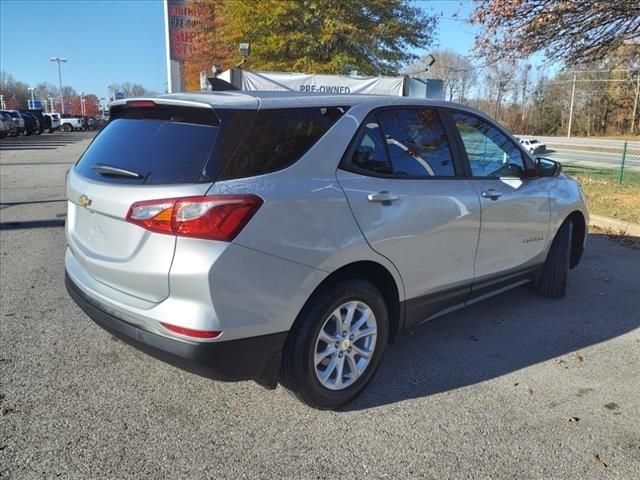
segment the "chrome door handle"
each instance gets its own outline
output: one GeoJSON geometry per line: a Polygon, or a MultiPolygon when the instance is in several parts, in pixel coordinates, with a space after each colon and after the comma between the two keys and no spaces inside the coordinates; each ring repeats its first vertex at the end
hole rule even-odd
{"type": "Polygon", "coordinates": [[[368,195],[368,201],[372,202],[389,203],[399,199],[399,197],[391,194],[387,191],[382,191],[378,193],[373,193],[368,195]]]}
{"type": "Polygon", "coordinates": [[[493,189],[489,189],[480,193],[483,198],[489,198],[493,200],[496,200],[503,194],[493,189]]]}

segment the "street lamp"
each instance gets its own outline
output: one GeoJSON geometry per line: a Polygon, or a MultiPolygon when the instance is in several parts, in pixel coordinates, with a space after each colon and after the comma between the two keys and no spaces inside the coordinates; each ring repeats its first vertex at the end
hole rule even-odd
{"type": "Polygon", "coordinates": [[[31,104],[29,107],[29,109],[35,109],[35,105],[34,92],[35,88],[33,87],[28,87],[28,89],[31,93],[31,104]]]}
{"type": "Polygon", "coordinates": [[[60,93],[61,105],[61,113],[64,114],[64,102],[62,89],[61,70],[60,63],[66,63],[67,59],[66,58],[58,57],[50,57],[50,61],[55,62],[57,62],[58,66],[59,82],[60,93]]]}
{"type": "Polygon", "coordinates": [[[84,116],[85,116],[85,101],[84,94],[82,91],[80,94],[80,99],[81,115],[84,116]]]}
{"type": "Polygon", "coordinates": [[[107,86],[109,93],[109,101],[114,101],[115,99],[115,86],[113,85],[109,85],[107,86]]]}

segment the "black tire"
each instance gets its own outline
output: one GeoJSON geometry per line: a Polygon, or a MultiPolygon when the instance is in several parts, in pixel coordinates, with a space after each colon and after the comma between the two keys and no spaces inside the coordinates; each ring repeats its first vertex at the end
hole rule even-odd
{"type": "Polygon", "coordinates": [[[537,292],[543,297],[557,299],[562,298],[565,294],[570,263],[573,232],[573,224],[570,220],[566,220],[558,231],[554,239],[536,285],[537,292]]]}
{"type": "Polygon", "coordinates": [[[25,129],[24,132],[24,136],[30,136],[32,133],[32,131],[27,129],[25,129]]]}
{"type": "Polygon", "coordinates": [[[48,131],[49,134],[54,133],[54,129],[53,128],[49,128],[48,131]]]}
{"type": "Polygon", "coordinates": [[[73,129],[71,125],[66,123],[62,125],[62,130],[65,132],[71,132],[73,129]]]}
{"type": "Polygon", "coordinates": [[[285,345],[281,370],[281,383],[293,396],[310,406],[319,409],[334,409],[354,399],[373,377],[383,356],[389,333],[389,321],[388,308],[380,291],[373,285],[365,280],[355,279],[346,279],[316,292],[301,312],[292,329],[285,345]],[[322,385],[316,374],[313,360],[317,337],[326,319],[330,317],[332,312],[345,303],[354,300],[365,303],[373,312],[377,328],[377,337],[370,362],[359,378],[349,386],[341,390],[332,390],[322,385]]]}

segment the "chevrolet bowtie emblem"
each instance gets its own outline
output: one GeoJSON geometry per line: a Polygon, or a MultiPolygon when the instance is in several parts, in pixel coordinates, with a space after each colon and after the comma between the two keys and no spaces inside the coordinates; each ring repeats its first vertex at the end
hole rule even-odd
{"type": "Polygon", "coordinates": [[[92,201],[93,200],[89,199],[86,195],[81,195],[78,202],[80,206],[85,207],[91,205],[92,201]]]}

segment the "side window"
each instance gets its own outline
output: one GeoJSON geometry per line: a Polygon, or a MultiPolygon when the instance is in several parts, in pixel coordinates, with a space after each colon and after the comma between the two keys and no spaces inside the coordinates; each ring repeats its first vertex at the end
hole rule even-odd
{"type": "Polygon", "coordinates": [[[473,177],[523,177],[525,173],[525,163],[520,152],[516,146],[510,139],[488,123],[477,117],[462,113],[454,113],[452,115],[465,147],[473,177]]]}
{"type": "Polygon", "coordinates": [[[370,115],[365,121],[365,125],[355,149],[350,159],[350,164],[354,167],[376,174],[392,175],[393,171],[387,157],[383,138],[378,124],[374,115],[370,115]]]}
{"type": "Polygon", "coordinates": [[[296,108],[266,109],[258,111],[252,124],[238,148],[222,173],[221,179],[244,178],[268,173],[283,169],[293,164],[307,152],[334,124],[347,111],[348,107],[312,107],[308,108],[296,108]]]}
{"type": "Polygon", "coordinates": [[[378,117],[384,136],[395,176],[424,177],[455,177],[455,170],[452,156],[446,134],[437,110],[432,109],[408,108],[406,109],[391,109],[380,112],[378,117]]]}

